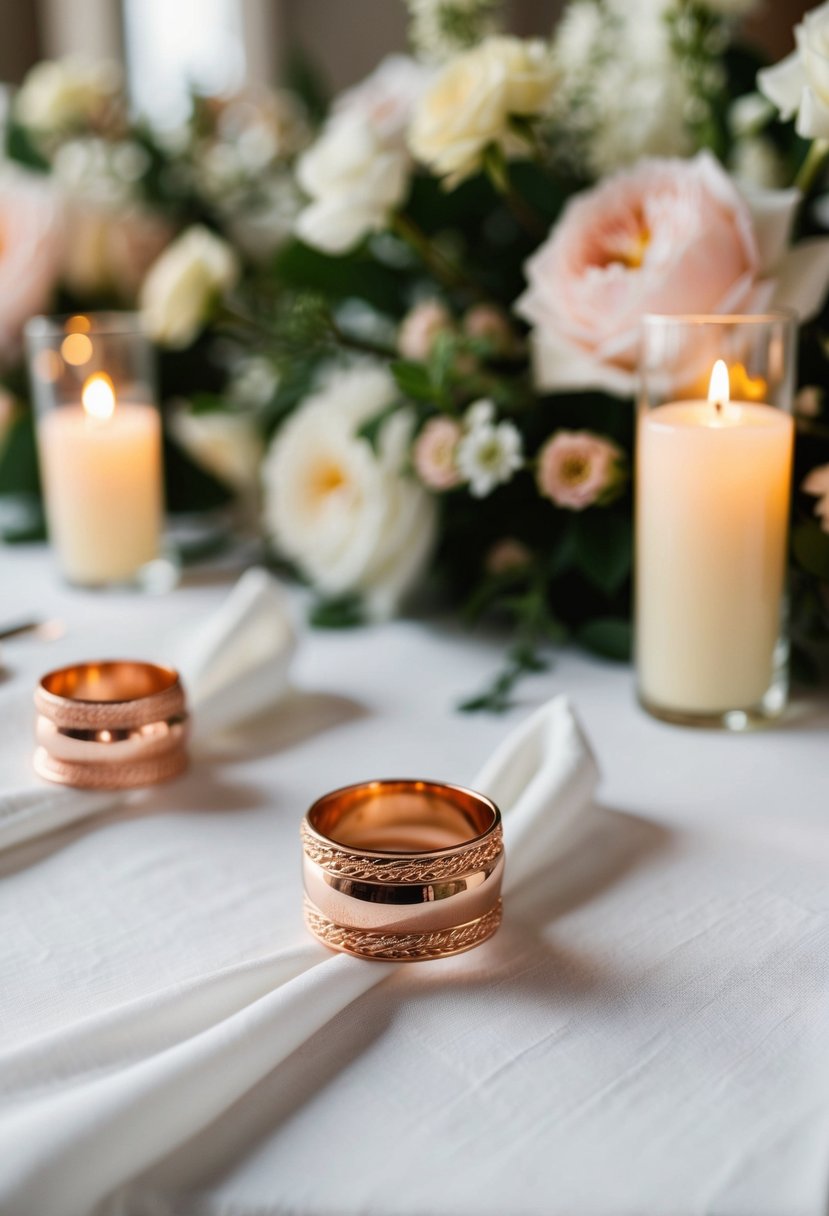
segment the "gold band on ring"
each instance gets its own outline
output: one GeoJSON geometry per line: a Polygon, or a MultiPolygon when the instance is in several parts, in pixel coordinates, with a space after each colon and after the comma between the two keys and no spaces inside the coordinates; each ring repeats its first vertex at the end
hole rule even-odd
{"type": "Polygon", "coordinates": [[[88,789],[122,789],[150,785],[176,777],[187,768],[188,717],[185,696],[178,674],[173,669],[139,661],[118,660],[75,664],[44,675],[35,691],[36,722],[34,767],[38,775],[53,782],[88,789]]]}
{"type": "Polygon", "coordinates": [[[504,866],[503,842],[499,809],[485,795],[444,783],[409,780],[372,781],[338,790],[318,800],[309,810],[302,825],[305,919],[310,931],[329,947],[366,958],[402,961],[434,959],[466,951],[494,934],[501,919],[500,892],[504,866]]]}

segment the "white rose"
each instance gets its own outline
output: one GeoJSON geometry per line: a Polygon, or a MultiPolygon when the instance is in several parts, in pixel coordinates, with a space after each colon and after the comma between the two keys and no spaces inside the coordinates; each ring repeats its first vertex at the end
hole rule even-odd
{"type": "Polygon", "coordinates": [[[356,85],[342,93],[335,100],[332,108],[335,115],[359,115],[383,142],[390,146],[394,144],[404,147],[406,134],[416,105],[431,77],[430,70],[408,55],[395,54],[385,57],[370,75],[356,85]]]}
{"type": "Polygon", "coordinates": [[[262,440],[254,418],[248,412],[210,411],[194,412],[186,408],[173,412],[169,419],[171,432],[180,445],[201,465],[242,496],[249,495],[258,486],[258,471],[263,452],[262,440]]]}
{"type": "Polygon", "coordinates": [[[299,158],[296,177],[311,202],[297,217],[296,232],[308,244],[330,254],[344,253],[371,232],[386,228],[390,213],[403,201],[408,191],[412,163],[404,140],[415,102],[421,96],[429,72],[408,56],[394,55],[383,60],[373,74],[335,99],[332,115],[316,142],[299,158]]]}
{"type": "Polygon", "coordinates": [[[436,509],[431,497],[417,482],[402,471],[407,460],[411,430],[410,421],[404,413],[395,413],[383,426],[377,455],[356,433],[360,425],[391,403],[398,393],[386,370],[366,365],[336,371],[319,391],[306,400],[278,433],[266,457],[263,472],[265,498],[264,517],[266,530],[285,555],[294,561],[320,591],[331,596],[360,593],[369,612],[376,617],[389,615],[419,576],[429,558],[436,531],[436,509]]]}
{"type": "Polygon", "coordinates": [[[524,41],[515,37],[495,36],[451,60],[443,69],[416,108],[409,139],[413,155],[453,186],[480,168],[483,155],[488,145],[497,144],[505,154],[512,155],[523,147],[509,126],[510,117],[537,117],[549,108],[555,83],[555,74],[549,46],[540,40],[524,41]]]}
{"type": "Polygon", "coordinates": [[[380,230],[386,226],[390,212],[401,203],[408,189],[410,167],[408,154],[398,148],[387,146],[380,137],[360,116],[347,113],[336,117],[329,122],[316,142],[299,160],[297,170],[300,185],[312,201],[297,217],[296,232],[308,244],[331,254],[343,253],[372,231],[380,230]]]}
{"type": "Polygon", "coordinates": [[[15,99],[16,116],[22,125],[37,132],[47,134],[90,125],[96,128],[107,127],[113,119],[122,115],[122,75],[118,65],[109,61],[90,61],[77,57],[68,57],[63,59],[42,61],[33,67],[27,75],[15,99]]]}
{"type": "Polygon", "coordinates": [[[179,349],[186,347],[194,340],[207,318],[216,299],[233,287],[239,275],[238,259],[229,245],[203,226],[192,226],[174,240],[151,267],[141,290],[140,303],[144,327],[149,336],[163,346],[179,349]]]}
{"type": "Polygon", "coordinates": [[[795,27],[796,50],[774,67],[760,70],[757,80],[760,91],[777,107],[783,119],[790,119],[797,114],[796,131],[804,138],[829,139],[829,1],[805,14],[803,21],[795,27]]]}

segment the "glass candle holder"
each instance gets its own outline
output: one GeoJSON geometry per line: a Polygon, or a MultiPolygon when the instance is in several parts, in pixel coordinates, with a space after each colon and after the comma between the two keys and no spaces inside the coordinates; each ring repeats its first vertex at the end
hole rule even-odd
{"type": "Polygon", "coordinates": [[[644,319],[637,442],[636,505],[635,647],[639,702],[654,716],[671,722],[742,730],[780,715],[786,703],[788,691],[788,648],[785,633],[785,582],[794,428],[792,416],[795,322],[790,315],[779,313],[753,316],[650,316],[644,319]]]}
{"type": "Polygon", "coordinates": [[[153,349],[140,327],[138,314],[113,312],[59,317],[34,317],[27,323],[25,333],[36,418],[37,439],[48,530],[62,574],[72,584],[87,587],[140,584],[142,573],[160,554],[163,517],[161,421],[156,402],[153,349]]]}

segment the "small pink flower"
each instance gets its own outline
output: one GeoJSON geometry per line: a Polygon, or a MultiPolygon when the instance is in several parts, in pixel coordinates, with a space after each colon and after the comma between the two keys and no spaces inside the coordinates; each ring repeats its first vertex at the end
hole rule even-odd
{"type": "Polygon", "coordinates": [[[452,318],[447,308],[440,301],[434,299],[423,301],[410,310],[402,322],[398,336],[398,348],[401,355],[407,359],[422,361],[428,358],[438,337],[453,328],[452,318]]]}
{"type": "Polygon", "coordinates": [[[595,503],[612,485],[621,451],[614,443],[588,432],[559,431],[545,444],[540,453],[537,474],[539,492],[560,507],[575,510],[581,510],[595,503]]]}
{"type": "Polygon", "coordinates": [[[456,450],[463,431],[458,423],[446,417],[438,417],[430,420],[420,433],[414,445],[413,458],[415,469],[422,482],[430,488],[439,491],[451,489],[460,483],[461,478],[455,463],[456,450]]]}
{"type": "Polygon", "coordinates": [[[818,500],[815,506],[815,514],[821,519],[821,528],[829,534],[829,463],[812,469],[802,483],[802,490],[806,493],[815,496],[818,500]]]}
{"type": "Polygon", "coordinates": [[[527,566],[532,560],[532,554],[529,548],[521,541],[513,537],[505,537],[495,542],[486,554],[485,567],[488,573],[498,575],[527,566]]]}
{"type": "Polygon", "coordinates": [[[500,309],[488,304],[478,304],[469,309],[463,320],[463,327],[466,334],[472,338],[482,339],[490,343],[495,354],[507,354],[515,347],[515,335],[507,317],[500,309]]]}

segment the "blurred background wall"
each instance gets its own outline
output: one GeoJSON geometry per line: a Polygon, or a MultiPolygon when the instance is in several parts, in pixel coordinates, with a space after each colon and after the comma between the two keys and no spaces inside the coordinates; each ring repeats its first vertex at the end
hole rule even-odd
{"type": "MultiPolygon", "coordinates": [[[[139,103],[162,110],[176,105],[175,99],[189,79],[206,88],[232,87],[244,80],[275,81],[290,49],[299,50],[320,69],[329,86],[337,89],[363,76],[384,52],[405,48],[406,11],[402,0],[0,0],[0,80],[16,84],[36,59],[74,52],[125,59],[133,93],[139,103]]],[[[790,50],[792,25],[812,5],[811,0],[768,0],[745,30],[774,60],[790,50]]],[[[510,27],[521,34],[549,32],[560,11],[563,0],[510,0],[510,27]]]]}

